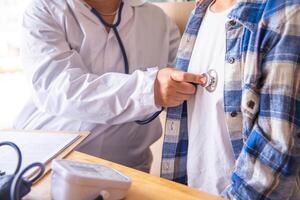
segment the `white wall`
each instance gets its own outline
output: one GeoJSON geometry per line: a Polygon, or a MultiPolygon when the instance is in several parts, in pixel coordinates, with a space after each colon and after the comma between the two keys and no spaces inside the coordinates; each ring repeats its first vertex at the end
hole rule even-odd
{"type": "Polygon", "coordinates": [[[25,78],[21,72],[17,72],[15,73],[0,73],[0,129],[4,129],[11,128],[14,120],[19,113],[23,107],[23,106],[27,101],[30,95],[29,88],[25,80],[25,78]]]}

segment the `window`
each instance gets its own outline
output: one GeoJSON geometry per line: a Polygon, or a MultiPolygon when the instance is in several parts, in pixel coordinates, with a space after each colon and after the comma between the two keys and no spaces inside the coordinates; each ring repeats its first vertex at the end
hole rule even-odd
{"type": "Polygon", "coordinates": [[[0,73],[7,72],[17,71],[21,69],[20,60],[20,52],[19,48],[20,44],[20,28],[22,17],[22,13],[28,2],[28,0],[0,0],[0,13],[1,11],[0,20],[0,27],[2,27],[0,30],[0,73]]]}
{"type": "Polygon", "coordinates": [[[23,11],[27,4],[28,4],[29,0],[0,0],[0,28],[1,26],[0,33],[0,92],[1,96],[0,101],[0,128],[10,128],[14,119],[20,111],[25,103],[29,96],[29,90],[22,72],[20,57],[20,31],[22,15],[23,11]]]}

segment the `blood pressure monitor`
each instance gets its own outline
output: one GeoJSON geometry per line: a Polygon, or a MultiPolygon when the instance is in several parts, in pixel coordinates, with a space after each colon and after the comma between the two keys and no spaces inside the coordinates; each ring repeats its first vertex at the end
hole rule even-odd
{"type": "Polygon", "coordinates": [[[65,160],[53,160],[52,165],[51,195],[53,200],[93,200],[97,199],[112,200],[116,200],[121,199],[125,197],[131,185],[131,179],[125,175],[118,171],[112,168],[105,166],[97,164],[92,164],[79,162],[75,161],[65,160]]]}

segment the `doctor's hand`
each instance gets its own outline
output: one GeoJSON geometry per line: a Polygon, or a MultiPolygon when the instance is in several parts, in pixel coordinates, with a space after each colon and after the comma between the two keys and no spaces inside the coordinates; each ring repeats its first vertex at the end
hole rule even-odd
{"type": "Polygon", "coordinates": [[[198,85],[199,84],[204,84],[206,80],[206,76],[190,73],[185,72],[174,68],[165,68],[160,70],[159,69],[154,85],[154,90],[155,102],[157,106],[168,107],[173,107],[177,106],[181,104],[186,100],[187,100],[195,94],[196,88],[194,84],[198,85]]]}

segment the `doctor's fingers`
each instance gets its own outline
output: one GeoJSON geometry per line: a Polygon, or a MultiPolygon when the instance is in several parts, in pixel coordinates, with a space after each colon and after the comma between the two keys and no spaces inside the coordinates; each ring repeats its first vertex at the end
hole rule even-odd
{"type": "Polygon", "coordinates": [[[181,104],[185,101],[186,98],[190,98],[188,97],[184,97],[180,96],[182,97],[175,95],[167,95],[169,96],[162,97],[162,106],[165,107],[173,107],[177,106],[181,104]]]}
{"type": "Polygon", "coordinates": [[[171,101],[172,100],[173,100],[177,102],[184,103],[182,102],[188,100],[194,95],[190,95],[179,93],[175,93],[177,94],[173,94],[173,96],[169,97],[171,101]]]}
{"type": "Polygon", "coordinates": [[[174,90],[172,91],[174,92],[166,93],[160,97],[162,98],[162,101],[164,103],[164,107],[170,107],[177,106],[181,104],[185,101],[190,99],[193,95],[189,94],[183,94],[174,90]]]}
{"type": "Polygon", "coordinates": [[[180,93],[177,93],[173,94],[167,97],[165,101],[167,105],[164,107],[172,107],[177,106],[181,104],[185,101],[189,100],[193,95],[188,95],[180,93]]]}
{"type": "Polygon", "coordinates": [[[181,82],[185,82],[197,84],[205,84],[206,80],[206,77],[202,75],[198,74],[195,74],[187,72],[176,70],[175,70],[171,73],[171,77],[174,81],[181,82]]]}
{"type": "Polygon", "coordinates": [[[172,80],[171,79],[170,84],[175,92],[189,95],[192,95],[196,93],[196,89],[195,85],[191,84],[192,83],[183,82],[179,82],[172,80]]]}

